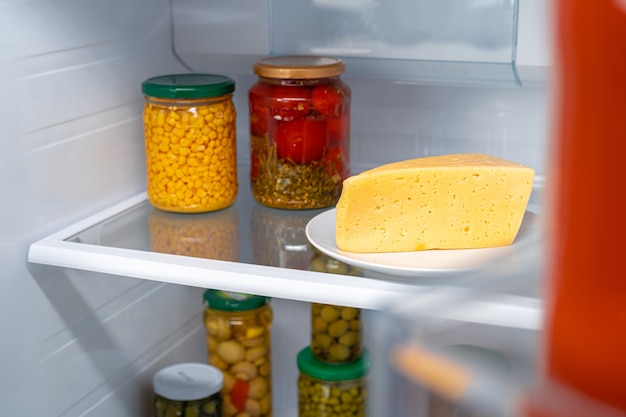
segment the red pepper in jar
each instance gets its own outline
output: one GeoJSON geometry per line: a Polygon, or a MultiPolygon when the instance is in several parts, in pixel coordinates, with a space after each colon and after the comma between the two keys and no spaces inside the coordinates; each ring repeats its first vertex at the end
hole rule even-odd
{"type": "Polygon", "coordinates": [[[322,84],[324,85],[319,85],[313,88],[311,92],[312,102],[314,110],[325,116],[338,116],[341,114],[343,109],[341,107],[344,101],[345,92],[338,85],[330,84],[322,84]]]}
{"type": "Polygon", "coordinates": [[[274,137],[274,141],[276,145],[278,157],[286,160],[290,160],[300,164],[308,164],[322,157],[328,144],[328,137],[326,124],[323,120],[319,120],[314,118],[307,118],[279,123],[276,129],[274,137]]]}
{"type": "Polygon", "coordinates": [[[238,379],[234,384],[230,394],[230,400],[232,404],[237,410],[241,412],[245,411],[246,397],[247,399],[249,388],[249,382],[238,379]]]}
{"type": "Polygon", "coordinates": [[[278,121],[291,121],[305,117],[310,113],[311,100],[310,90],[304,89],[297,85],[270,85],[268,97],[273,118],[278,121]]]}
{"type": "Polygon", "coordinates": [[[251,140],[251,162],[250,179],[253,195],[257,202],[268,207],[288,209],[305,209],[329,207],[335,204],[341,192],[343,180],[349,176],[350,114],[351,89],[339,78],[345,69],[345,64],[337,58],[308,56],[268,57],[255,64],[254,71],[259,77],[258,81],[249,91],[250,128],[251,140]]]}

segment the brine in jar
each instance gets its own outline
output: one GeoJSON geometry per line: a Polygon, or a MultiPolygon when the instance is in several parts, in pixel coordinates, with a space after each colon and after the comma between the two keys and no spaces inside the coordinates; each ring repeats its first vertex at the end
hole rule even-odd
{"type": "Polygon", "coordinates": [[[339,78],[345,72],[345,63],[338,58],[314,56],[281,56],[262,59],[254,65],[254,72],[260,78],[249,90],[251,156],[250,180],[253,196],[258,203],[270,207],[285,209],[308,209],[330,207],[336,203],[342,190],[343,180],[350,175],[350,113],[351,89],[339,78]]]}

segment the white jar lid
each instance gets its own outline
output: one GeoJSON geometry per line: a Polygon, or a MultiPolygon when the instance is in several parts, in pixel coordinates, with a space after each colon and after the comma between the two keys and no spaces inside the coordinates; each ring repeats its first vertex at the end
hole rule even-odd
{"type": "Polygon", "coordinates": [[[223,383],[223,375],[220,370],[208,364],[196,363],[182,363],[163,368],[156,373],[153,378],[153,386],[155,393],[163,397],[173,400],[188,401],[206,398],[216,393],[222,389],[223,383]]]}

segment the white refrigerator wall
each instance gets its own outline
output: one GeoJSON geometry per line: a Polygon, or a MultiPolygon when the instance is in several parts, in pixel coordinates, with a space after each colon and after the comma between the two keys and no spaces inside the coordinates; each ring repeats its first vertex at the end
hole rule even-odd
{"type": "MultiPolygon", "coordinates": [[[[161,0],[0,0],[0,114],[0,190],[4,203],[0,207],[0,335],[0,407],[5,415],[66,417],[83,416],[150,416],[151,377],[158,368],[176,362],[206,359],[201,317],[203,289],[27,264],[28,244],[82,218],[142,191],[145,187],[140,84],[147,76],[188,70],[225,73],[237,81],[235,102],[238,112],[238,156],[244,170],[248,158],[246,89],[256,80],[251,71],[254,60],[271,52],[268,33],[270,4],[266,1],[198,2],[161,0]],[[206,45],[207,50],[185,50],[186,41],[199,25],[214,30],[194,44],[206,45]],[[229,32],[220,31],[228,23],[229,32]]],[[[531,52],[528,85],[510,87],[429,85],[352,77],[349,72],[344,79],[353,88],[352,127],[352,163],[355,171],[390,161],[431,154],[478,151],[508,158],[536,167],[540,184],[545,171],[549,116],[542,58],[531,52]]],[[[276,409],[295,410],[295,353],[308,342],[308,304],[286,300],[274,300],[274,399],[276,409]]],[[[521,0],[520,13],[540,2],[521,0]]],[[[519,33],[537,33],[527,28],[519,33]]]]}

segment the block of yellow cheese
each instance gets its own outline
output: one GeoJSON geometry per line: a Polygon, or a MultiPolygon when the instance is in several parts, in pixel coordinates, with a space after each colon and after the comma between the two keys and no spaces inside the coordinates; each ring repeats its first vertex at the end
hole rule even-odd
{"type": "Polygon", "coordinates": [[[467,153],[426,157],[386,164],[350,177],[344,181],[342,193],[336,207],[336,244],[338,249],[351,252],[372,253],[414,251],[433,249],[457,249],[505,246],[512,244],[519,230],[531,193],[534,180],[534,170],[521,164],[484,154],[467,153]]]}

